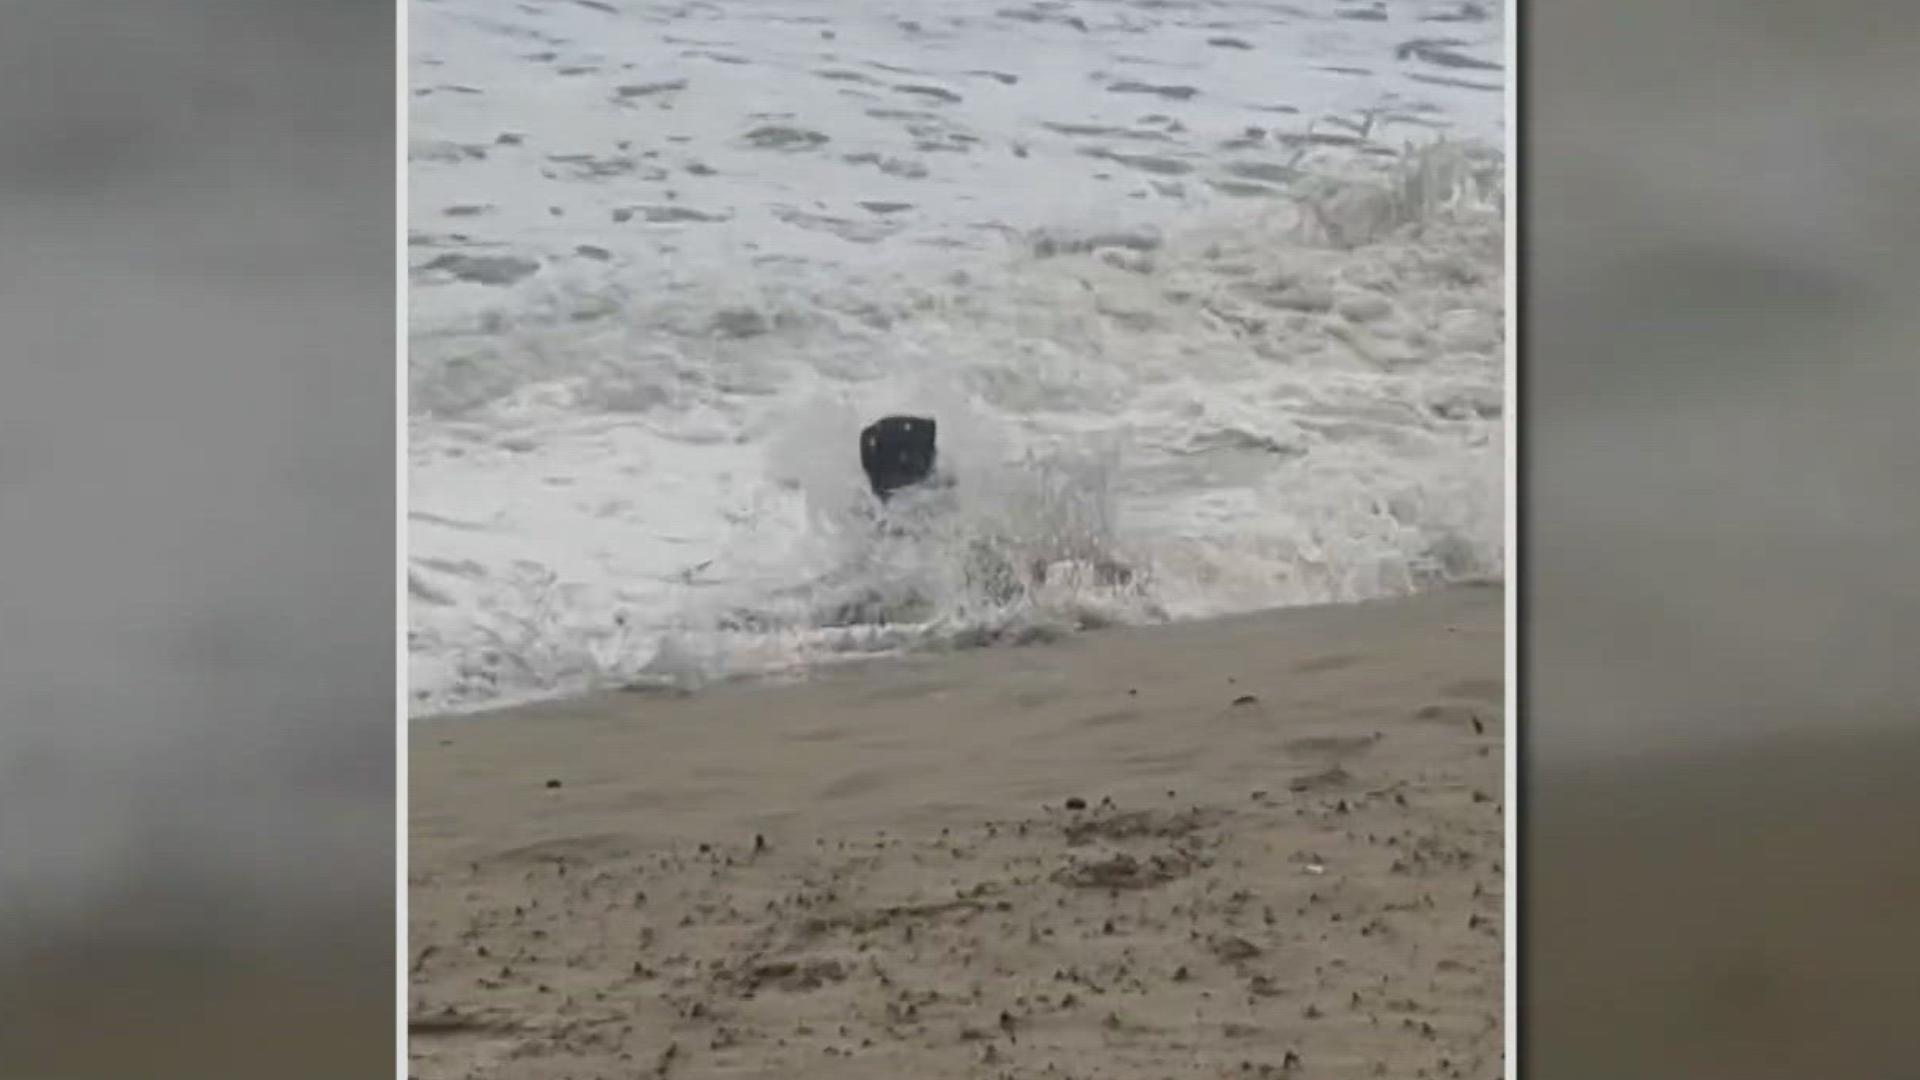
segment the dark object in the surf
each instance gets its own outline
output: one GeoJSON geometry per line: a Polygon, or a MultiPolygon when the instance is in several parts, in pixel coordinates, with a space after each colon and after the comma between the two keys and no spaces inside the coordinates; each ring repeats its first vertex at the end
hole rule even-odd
{"type": "Polygon", "coordinates": [[[885,502],[895,491],[926,481],[932,474],[936,455],[936,423],[931,417],[887,416],[863,429],[861,437],[861,462],[876,496],[885,502]]]}

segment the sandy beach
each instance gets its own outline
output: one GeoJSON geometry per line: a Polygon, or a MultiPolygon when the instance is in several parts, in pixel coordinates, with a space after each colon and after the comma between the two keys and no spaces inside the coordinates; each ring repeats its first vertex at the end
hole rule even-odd
{"type": "Polygon", "coordinates": [[[815,672],[805,683],[725,685],[687,696],[621,693],[414,724],[411,740],[411,1070],[419,1078],[480,1077],[1500,1076],[1502,1065],[1502,590],[1464,587],[1404,600],[1279,611],[1209,622],[1104,631],[1015,647],[915,656],[815,672]]]}

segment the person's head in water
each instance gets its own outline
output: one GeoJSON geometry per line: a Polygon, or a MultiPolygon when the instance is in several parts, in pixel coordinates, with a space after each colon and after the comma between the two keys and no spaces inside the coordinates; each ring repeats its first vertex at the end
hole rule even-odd
{"type": "Polygon", "coordinates": [[[896,491],[924,482],[932,475],[936,456],[936,423],[932,418],[904,416],[887,416],[868,426],[861,432],[861,462],[876,496],[884,502],[896,491]]]}

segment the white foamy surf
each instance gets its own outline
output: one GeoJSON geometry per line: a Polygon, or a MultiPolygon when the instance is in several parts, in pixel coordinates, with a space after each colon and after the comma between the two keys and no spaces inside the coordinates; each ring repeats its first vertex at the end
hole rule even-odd
{"type": "Polygon", "coordinates": [[[1449,4],[925,3],[635,4],[416,2],[413,33],[410,679],[418,712],[448,711],[635,681],[679,685],[903,648],[1029,639],[1089,625],[1202,616],[1276,605],[1363,600],[1502,572],[1502,250],[1498,7],[1449,4]],[[877,513],[858,463],[857,431],[878,414],[903,411],[937,416],[946,487],[877,513]]]}

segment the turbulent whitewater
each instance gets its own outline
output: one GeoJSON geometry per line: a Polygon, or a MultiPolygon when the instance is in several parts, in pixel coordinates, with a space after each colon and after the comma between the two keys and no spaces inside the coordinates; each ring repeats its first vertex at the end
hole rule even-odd
{"type": "Polygon", "coordinates": [[[1198,617],[1276,605],[1356,601],[1503,574],[1504,328],[1501,8],[1484,3],[902,2],[659,3],[415,0],[411,28],[409,498],[410,681],[416,713],[458,710],[609,685],[677,686],[901,649],[1035,641],[1089,626],[1198,617]],[[859,466],[859,429],[891,411],[938,417],[943,486],[878,508],[859,466]]]}

